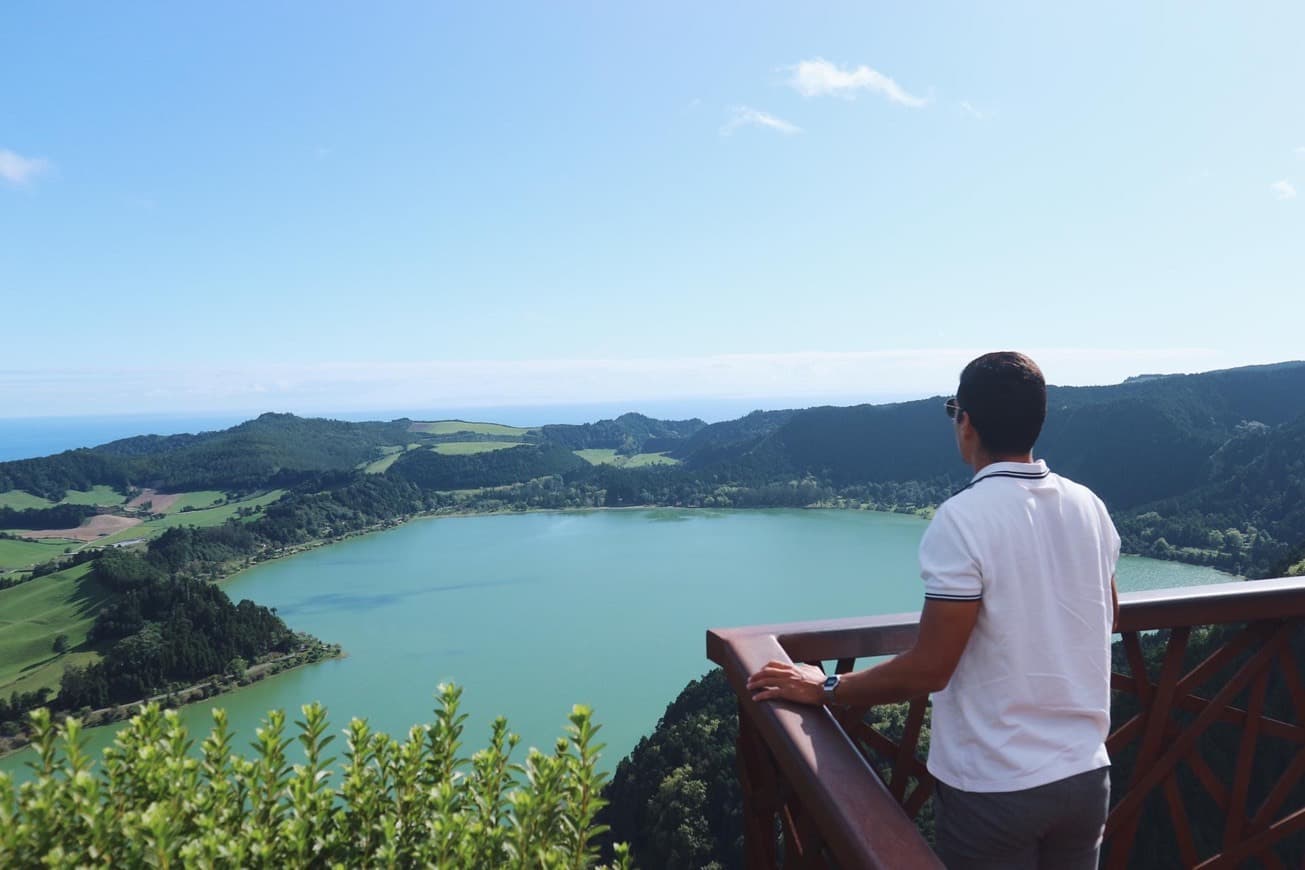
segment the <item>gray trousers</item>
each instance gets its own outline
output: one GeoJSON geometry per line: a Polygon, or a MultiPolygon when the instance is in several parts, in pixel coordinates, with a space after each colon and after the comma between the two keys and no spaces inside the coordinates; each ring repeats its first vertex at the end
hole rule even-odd
{"type": "Polygon", "coordinates": [[[1070,870],[1096,870],[1109,801],[1109,766],[1040,786],[1015,792],[980,793],[961,791],[938,781],[935,786],[936,850],[948,870],[982,870],[1003,868],[1052,868],[1070,870]]]}

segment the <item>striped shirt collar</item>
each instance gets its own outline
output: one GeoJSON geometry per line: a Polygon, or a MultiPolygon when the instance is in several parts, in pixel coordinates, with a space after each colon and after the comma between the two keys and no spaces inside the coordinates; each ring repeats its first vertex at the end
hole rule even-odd
{"type": "Polygon", "coordinates": [[[1044,479],[1051,473],[1045,461],[1039,459],[1031,463],[1013,462],[1005,461],[992,463],[984,467],[977,472],[969,483],[957,492],[962,492],[974,486],[981,481],[993,477],[1033,480],[1044,479]]]}

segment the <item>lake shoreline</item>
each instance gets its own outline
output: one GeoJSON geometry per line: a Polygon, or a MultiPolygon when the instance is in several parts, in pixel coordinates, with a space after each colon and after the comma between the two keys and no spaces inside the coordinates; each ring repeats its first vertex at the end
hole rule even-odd
{"type": "MultiPolygon", "coordinates": [[[[145,698],[95,709],[84,715],[68,712],[66,716],[79,719],[85,728],[101,728],[128,720],[149,703],[163,703],[166,709],[176,709],[226,695],[253,684],[321,662],[340,659],[347,655],[339,644],[330,644],[315,639],[300,649],[255,663],[239,676],[228,675],[212,676],[184,687],[145,698]]],[[[0,737],[0,760],[31,746],[27,734],[10,737],[0,737]]]]}
{"type": "MultiPolygon", "coordinates": [[[[732,514],[757,514],[772,511],[863,513],[928,521],[916,511],[890,511],[861,506],[812,505],[794,508],[752,507],[709,508],[654,505],[631,505],[627,506],[596,506],[569,508],[537,508],[480,510],[444,509],[408,515],[345,534],[306,542],[264,554],[253,563],[234,566],[211,581],[223,585],[266,563],[279,562],[335,544],[364,538],[378,532],[397,529],[419,520],[468,519],[491,517],[537,515],[574,516],[662,511],[672,511],[705,516],[732,514]]],[[[211,685],[211,679],[174,692],[177,707],[184,707],[230,693],[245,686],[230,681],[224,682],[218,691],[205,694],[195,693],[196,687],[211,685]]],[[[334,655],[296,661],[293,665],[270,673],[261,673],[258,680],[266,679],[322,661],[341,658],[346,655],[340,644],[322,644],[336,649],[334,655]]],[[[124,717],[109,718],[103,715],[104,711],[96,711],[87,721],[89,727],[99,728],[120,721],[124,717]]],[[[22,748],[0,740],[0,759],[22,748]]],[[[138,706],[142,701],[105,708],[111,710],[138,706]]],[[[1246,579],[1229,574],[1229,581],[1246,579]]],[[[1177,560],[1163,560],[1176,564],[1188,564],[1177,560]]]]}

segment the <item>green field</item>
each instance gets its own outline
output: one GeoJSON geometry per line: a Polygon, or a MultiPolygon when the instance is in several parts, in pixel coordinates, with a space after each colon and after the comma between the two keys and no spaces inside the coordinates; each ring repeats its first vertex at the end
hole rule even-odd
{"type": "Polygon", "coordinates": [[[462,442],[454,442],[445,442],[434,445],[432,449],[436,452],[447,455],[465,455],[485,452],[520,446],[521,442],[474,441],[462,442]]]}
{"type": "Polygon", "coordinates": [[[57,688],[65,666],[72,663],[83,664],[96,656],[92,650],[80,649],[108,592],[89,575],[92,566],[88,563],[30,581],[0,592],[0,693],[7,695],[14,691],[31,691],[44,687],[57,688]],[[67,635],[71,652],[61,655],[53,653],[54,639],[61,633],[67,635]]]}
{"type": "Polygon", "coordinates": [[[63,554],[66,548],[77,546],[73,541],[59,540],[29,541],[25,540],[0,539],[0,571],[24,568],[47,561],[63,554]]]}
{"type": "Polygon", "coordinates": [[[160,519],[152,520],[95,541],[96,546],[138,539],[150,540],[170,528],[184,526],[210,527],[220,525],[235,516],[240,507],[266,506],[281,497],[283,490],[276,490],[265,494],[256,496],[210,509],[170,513],[160,519]]]}
{"type": "Polygon", "coordinates": [[[65,504],[96,505],[118,505],[126,501],[123,495],[107,485],[94,486],[90,491],[69,490],[60,503],[65,504]]]}
{"type": "Polygon", "coordinates": [[[681,461],[668,456],[663,453],[642,453],[626,458],[624,463],[624,467],[631,468],[652,465],[676,465],[681,461]]]}
{"type": "Polygon", "coordinates": [[[533,429],[516,427],[493,423],[470,422],[455,420],[428,422],[416,422],[411,425],[410,430],[435,435],[447,435],[465,433],[500,436],[522,437],[536,430],[533,429]]]}
{"type": "Polygon", "coordinates": [[[664,464],[669,465],[678,464],[679,460],[669,457],[662,453],[643,453],[630,456],[618,455],[616,449],[604,449],[593,448],[573,451],[579,456],[591,464],[607,464],[630,468],[664,464]]]}
{"type": "Polygon", "coordinates": [[[624,457],[618,457],[615,449],[604,449],[592,448],[572,451],[592,465],[605,464],[619,464],[619,460],[624,457]]]}
{"type": "Polygon", "coordinates": [[[0,494],[0,508],[9,508],[17,510],[48,508],[55,503],[48,500],[21,490],[11,490],[0,494]]]}
{"type": "Polygon", "coordinates": [[[164,513],[171,514],[181,512],[185,507],[200,508],[208,508],[216,502],[226,498],[226,493],[219,491],[194,491],[192,492],[181,493],[179,497],[164,513]]]}
{"type": "Polygon", "coordinates": [[[384,455],[379,459],[364,464],[362,468],[366,473],[373,474],[383,473],[407,450],[420,445],[411,444],[404,447],[396,446],[387,446],[380,448],[384,455]]]}

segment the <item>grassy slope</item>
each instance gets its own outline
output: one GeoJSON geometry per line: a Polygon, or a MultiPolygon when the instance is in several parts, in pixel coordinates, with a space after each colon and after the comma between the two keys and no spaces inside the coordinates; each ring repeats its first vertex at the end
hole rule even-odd
{"type": "MultiPolygon", "coordinates": [[[[69,490],[60,504],[103,505],[107,506],[120,505],[126,501],[123,495],[110,487],[101,485],[86,491],[69,490]]],[[[17,509],[46,508],[56,503],[18,489],[0,493],[0,507],[7,507],[17,509]]]]}
{"type": "Polygon", "coordinates": [[[98,540],[93,544],[100,545],[141,538],[150,540],[169,528],[181,526],[192,526],[206,527],[220,525],[236,515],[237,510],[242,507],[264,506],[277,500],[283,494],[284,490],[276,490],[271,492],[214,508],[184,512],[173,512],[158,520],[152,520],[98,540]]]}
{"type": "Polygon", "coordinates": [[[623,466],[630,468],[651,465],[672,465],[679,464],[679,460],[668,456],[663,453],[643,453],[629,457],[623,466]]]}
{"type": "Polygon", "coordinates": [[[0,539],[0,571],[27,567],[47,561],[63,554],[68,547],[77,545],[65,540],[55,540],[33,541],[0,539]]]}
{"type": "Polygon", "coordinates": [[[49,508],[55,503],[41,497],[19,490],[11,490],[0,494],[0,508],[10,508],[18,510],[33,509],[49,508]]]}
{"type": "Polygon", "coordinates": [[[409,444],[405,446],[388,446],[380,448],[384,454],[381,458],[362,465],[362,470],[370,474],[376,474],[383,473],[404,453],[421,445],[418,444],[409,444]]]}
{"type": "Polygon", "coordinates": [[[110,487],[101,485],[93,487],[90,491],[80,491],[72,490],[68,491],[65,497],[60,503],[71,504],[96,505],[104,505],[109,506],[123,504],[126,500],[123,495],[110,487]]]}
{"type": "Polygon", "coordinates": [[[609,464],[621,467],[638,467],[659,464],[678,464],[679,460],[674,459],[661,453],[652,453],[638,454],[631,456],[619,456],[614,449],[606,449],[592,448],[573,451],[579,456],[591,464],[609,464]]]}
{"type": "Polygon", "coordinates": [[[579,456],[586,461],[593,465],[604,464],[618,464],[619,457],[617,455],[615,449],[592,448],[573,451],[579,456]]]}
{"type": "Polygon", "coordinates": [[[487,435],[496,435],[518,437],[523,436],[535,430],[527,428],[515,427],[492,423],[483,423],[454,420],[447,421],[417,422],[410,427],[411,431],[422,432],[435,435],[447,435],[465,432],[487,435]]]}
{"type": "Polygon", "coordinates": [[[84,564],[0,591],[0,693],[7,695],[14,691],[30,691],[43,687],[57,688],[64,667],[71,663],[83,663],[95,657],[95,652],[80,649],[108,592],[89,575],[91,564],[84,564]],[[60,656],[53,652],[54,638],[62,633],[67,635],[72,652],[60,656]]]}
{"type": "Polygon", "coordinates": [[[180,494],[179,498],[164,512],[168,514],[180,513],[185,507],[192,507],[197,509],[210,507],[213,503],[226,497],[226,493],[214,490],[207,490],[203,491],[193,491],[180,494]]]}
{"type": "Polygon", "coordinates": [[[521,442],[472,441],[467,442],[445,442],[434,445],[432,449],[436,452],[447,455],[465,455],[492,451],[501,449],[521,446],[521,442]]]}

